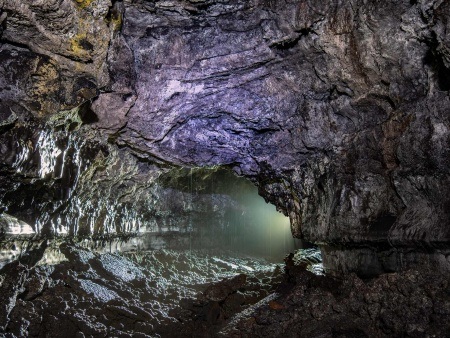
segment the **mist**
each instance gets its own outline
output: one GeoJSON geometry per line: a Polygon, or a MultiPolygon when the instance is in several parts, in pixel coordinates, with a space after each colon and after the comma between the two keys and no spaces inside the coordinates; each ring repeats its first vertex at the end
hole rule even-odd
{"type": "MultiPolygon", "coordinates": [[[[192,226],[189,234],[189,246],[198,249],[225,249],[241,254],[262,257],[277,261],[282,261],[283,257],[301,246],[301,241],[292,237],[289,218],[276,210],[275,206],[268,203],[259,195],[257,187],[250,181],[234,174],[231,170],[220,168],[204,169],[206,168],[191,169],[183,168],[169,173],[160,180],[161,184],[178,192],[184,192],[186,201],[188,221],[192,226]]],[[[172,205],[177,197],[171,196],[167,201],[166,205],[172,205]]]]}

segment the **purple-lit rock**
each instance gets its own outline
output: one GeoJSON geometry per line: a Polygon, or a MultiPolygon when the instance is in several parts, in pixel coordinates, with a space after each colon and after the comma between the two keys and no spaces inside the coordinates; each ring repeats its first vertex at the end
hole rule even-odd
{"type": "Polygon", "coordinates": [[[150,203],[154,197],[168,194],[153,181],[173,165],[193,167],[229,166],[258,185],[260,194],[291,218],[293,234],[323,246],[325,267],[332,273],[356,272],[366,276],[418,266],[436,266],[443,271],[449,271],[450,199],[448,188],[450,183],[449,56],[449,5],[447,1],[333,1],[317,2],[306,0],[283,2],[257,0],[195,1],[1,1],[0,130],[0,210],[31,224],[36,232],[48,235],[63,233],[82,236],[134,233],[144,224],[158,223],[150,203]]]}

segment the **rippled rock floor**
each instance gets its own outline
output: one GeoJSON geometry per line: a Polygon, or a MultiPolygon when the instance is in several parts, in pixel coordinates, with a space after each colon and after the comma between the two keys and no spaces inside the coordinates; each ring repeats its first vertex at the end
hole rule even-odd
{"type": "Polygon", "coordinates": [[[274,264],[260,258],[237,256],[229,252],[158,250],[142,252],[115,253],[94,251],[75,244],[64,243],[50,248],[43,243],[18,259],[5,265],[0,272],[0,323],[5,337],[265,337],[447,337],[450,330],[450,289],[448,276],[432,271],[425,272],[409,271],[382,275],[376,278],[364,280],[353,274],[341,278],[324,276],[320,261],[320,253],[315,249],[301,250],[286,257],[284,264],[274,264]]]}
{"type": "Polygon", "coordinates": [[[216,252],[159,250],[146,252],[112,253],[97,253],[76,245],[62,244],[58,247],[61,254],[50,253],[49,249],[37,248],[33,255],[39,255],[39,249],[45,252],[41,261],[31,262],[25,257],[5,265],[1,272],[1,322],[6,337],[178,337],[187,336],[206,337],[212,335],[232,316],[265,297],[281,282],[283,273],[281,265],[254,258],[233,256],[229,254],[216,252]]]}

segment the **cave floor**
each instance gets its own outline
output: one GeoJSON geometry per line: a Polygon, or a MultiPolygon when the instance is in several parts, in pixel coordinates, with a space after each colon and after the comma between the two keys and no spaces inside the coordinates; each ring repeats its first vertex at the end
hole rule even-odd
{"type": "Polygon", "coordinates": [[[2,316],[8,313],[10,319],[5,332],[6,337],[149,337],[211,336],[233,315],[270,294],[281,281],[283,273],[282,265],[251,257],[239,256],[224,252],[189,250],[178,251],[170,250],[118,253],[99,253],[75,245],[61,244],[58,251],[47,249],[35,266],[28,269],[24,263],[17,260],[5,265],[1,273],[2,302],[13,306],[2,306],[2,316]]]}
{"type": "Polygon", "coordinates": [[[6,327],[3,337],[241,337],[447,337],[450,330],[450,289],[447,276],[431,272],[409,271],[387,274],[366,281],[353,274],[340,278],[323,275],[316,250],[300,250],[286,257],[284,264],[274,264],[260,258],[240,256],[228,252],[188,250],[162,250],[123,253],[95,252],[77,245],[64,243],[60,245],[58,254],[46,248],[37,259],[23,257],[5,265],[0,272],[0,325],[6,327]]]}

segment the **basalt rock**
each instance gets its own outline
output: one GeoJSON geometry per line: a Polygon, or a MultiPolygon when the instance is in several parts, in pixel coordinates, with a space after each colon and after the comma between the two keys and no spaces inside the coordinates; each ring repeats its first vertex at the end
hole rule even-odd
{"type": "Polygon", "coordinates": [[[71,244],[64,243],[60,245],[51,245],[33,256],[38,262],[12,262],[0,270],[0,297],[2,301],[0,309],[0,333],[9,338],[20,337],[77,337],[89,335],[100,337],[112,336],[131,337],[207,337],[216,332],[227,319],[265,297],[282,278],[282,271],[279,266],[260,260],[232,257],[224,253],[205,251],[176,251],[162,250],[145,253],[139,252],[123,254],[99,253],[71,244]],[[222,290],[224,285],[218,279],[229,277],[232,281],[235,273],[244,273],[237,284],[226,284],[230,287],[219,303],[207,296],[213,289],[222,290]],[[58,254],[60,260],[48,261],[52,254],[58,254]]]}
{"type": "Polygon", "coordinates": [[[327,276],[317,276],[306,270],[288,271],[289,282],[280,287],[275,293],[236,316],[220,331],[218,337],[389,337],[424,337],[428,336],[445,337],[449,329],[446,319],[450,314],[447,277],[433,272],[421,273],[414,271],[407,271],[400,273],[385,274],[369,281],[362,280],[352,273],[341,279],[334,279],[327,276]]]}
{"type": "MultiPolygon", "coordinates": [[[[450,200],[450,137],[449,102],[450,44],[448,35],[450,8],[448,1],[335,1],[269,1],[265,0],[135,1],[16,1],[0,1],[1,40],[0,53],[1,178],[1,209],[33,225],[36,231],[58,232],[63,219],[76,213],[75,205],[90,205],[83,214],[91,220],[77,226],[83,234],[102,233],[110,219],[108,198],[101,209],[94,208],[103,194],[91,182],[94,175],[99,185],[114,179],[91,164],[116,154],[118,172],[130,170],[128,176],[141,188],[152,174],[167,165],[196,166],[227,166],[256,182],[262,195],[290,217],[293,234],[324,246],[325,268],[334,273],[355,271],[366,276],[421,265],[438,264],[438,269],[449,272],[450,200]],[[50,132],[55,141],[68,144],[80,136],[86,147],[54,145],[44,154],[41,135],[50,132]],[[61,114],[65,118],[62,131],[53,123],[49,132],[48,124],[61,114]],[[38,213],[49,208],[51,217],[38,220],[38,213]],[[61,166],[68,155],[73,165],[61,166]],[[82,185],[74,178],[82,175],[86,178],[82,185]],[[75,196],[88,196],[75,201],[75,196]]],[[[147,200],[124,200],[118,220],[135,213],[151,219],[145,212],[147,200]]],[[[133,231],[133,226],[119,230],[133,231]]]]}

